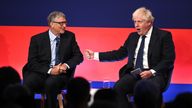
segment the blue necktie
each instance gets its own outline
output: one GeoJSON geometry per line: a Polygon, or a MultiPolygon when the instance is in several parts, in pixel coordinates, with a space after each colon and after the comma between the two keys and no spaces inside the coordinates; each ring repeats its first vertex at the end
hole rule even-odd
{"type": "Polygon", "coordinates": [[[56,42],[55,54],[56,52],[55,56],[56,54],[55,59],[55,65],[59,64],[60,63],[59,50],[60,42],[60,38],[58,37],[55,38],[56,42]]]}
{"type": "Polygon", "coordinates": [[[142,39],[140,47],[138,53],[136,60],[135,70],[136,69],[138,68],[143,69],[143,57],[144,51],[145,37],[147,36],[142,36],[142,39]]]}

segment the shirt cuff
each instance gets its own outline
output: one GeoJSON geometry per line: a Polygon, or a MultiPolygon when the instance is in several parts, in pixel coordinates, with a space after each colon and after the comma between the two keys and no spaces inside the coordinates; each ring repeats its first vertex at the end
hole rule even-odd
{"type": "Polygon", "coordinates": [[[92,59],[97,60],[99,61],[99,52],[95,52],[94,54],[94,58],[92,59]]]}
{"type": "Polygon", "coordinates": [[[153,76],[155,76],[156,71],[152,69],[149,70],[152,72],[153,76]]]}
{"type": "Polygon", "coordinates": [[[50,68],[47,73],[50,74],[51,74],[52,68],[50,68]]]}
{"type": "Polygon", "coordinates": [[[66,68],[70,69],[69,65],[65,63],[64,64],[68,67],[66,68]]]}

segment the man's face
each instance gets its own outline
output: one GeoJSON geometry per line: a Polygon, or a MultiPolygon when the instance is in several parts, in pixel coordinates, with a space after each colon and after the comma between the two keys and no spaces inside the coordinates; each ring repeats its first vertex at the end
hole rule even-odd
{"type": "Polygon", "coordinates": [[[65,31],[67,23],[66,19],[63,17],[56,17],[58,18],[54,18],[56,19],[50,23],[50,27],[53,32],[57,35],[58,34],[63,34],[65,31]]]}
{"type": "Polygon", "coordinates": [[[145,20],[144,19],[139,17],[136,17],[133,19],[135,28],[137,32],[140,36],[146,35],[146,34],[150,28],[152,24],[152,22],[145,20]]]}

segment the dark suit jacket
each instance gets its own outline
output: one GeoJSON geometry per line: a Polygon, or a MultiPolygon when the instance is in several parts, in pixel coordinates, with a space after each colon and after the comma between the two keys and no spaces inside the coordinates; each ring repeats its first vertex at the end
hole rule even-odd
{"type": "MultiPolygon", "coordinates": [[[[31,72],[34,72],[46,75],[48,71],[50,68],[51,56],[51,52],[50,41],[48,31],[41,33],[34,36],[31,39],[29,50],[28,59],[28,63],[24,66],[23,70],[23,74],[24,76],[31,72]]],[[[59,48],[60,58],[62,62],[63,63],[67,63],[71,69],[67,70],[67,76],[70,76],[74,74],[73,72],[74,72],[75,67],[83,61],[83,56],[76,41],[74,33],[71,32],[66,30],[60,37],[60,46],[59,48]]]]}
{"type": "MultiPolygon", "coordinates": [[[[149,45],[148,54],[148,61],[149,67],[150,69],[154,69],[157,72],[156,75],[163,75],[163,77],[167,77],[167,74],[170,69],[174,69],[173,68],[175,57],[175,51],[174,44],[173,42],[171,33],[167,31],[161,30],[157,28],[153,27],[152,33],[149,45]]],[[[123,46],[122,46],[117,50],[107,52],[103,52],[99,53],[99,57],[100,61],[109,61],[120,60],[125,58],[128,57],[128,63],[125,65],[123,70],[127,70],[125,71],[121,71],[120,76],[120,78],[126,74],[127,73],[134,69],[134,63],[133,65],[135,50],[138,42],[139,36],[136,32],[130,33],[130,34],[125,42],[123,46]]]]}

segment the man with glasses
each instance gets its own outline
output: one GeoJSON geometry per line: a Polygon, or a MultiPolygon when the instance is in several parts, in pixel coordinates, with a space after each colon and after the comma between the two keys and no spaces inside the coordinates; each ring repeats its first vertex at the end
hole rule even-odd
{"type": "Polygon", "coordinates": [[[48,19],[49,30],[31,37],[29,49],[28,61],[26,65],[24,66],[23,71],[24,85],[28,87],[31,91],[33,94],[37,91],[42,91],[46,94],[48,106],[48,108],[56,108],[57,96],[57,95],[63,87],[65,87],[70,78],[74,75],[75,67],[83,61],[83,56],[77,43],[75,36],[75,34],[67,30],[66,29],[67,20],[63,12],[58,11],[54,11],[49,14],[48,19]]]}
{"type": "Polygon", "coordinates": [[[116,61],[121,60],[127,57],[128,57],[128,63],[120,69],[120,74],[119,72],[120,77],[118,81],[116,83],[114,87],[114,88],[119,94],[120,100],[119,102],[120,108],[128,108],[128,101],[126,95],[130,93],[133,93],[133,89],[136,83],[140,80],[148,80],[154,83],[155,83],[158,88],[162,92],[165,90],[166,86],[166,82],[169,76],[168,75],[173,69],[174,62],[175,58],[175,51],[171,33],[169,31],[161,30],[153,26],[154,18],[150,10],[145,8],[146,7],[142,7],[135,10],[135,11],[132,15],[132,20],[133,20],[136,32],[130,33],[127,39],[124,44],[119,49],[111,51],[105,52],[94,52],[91,50],[86,50],[85,53],[88,59],[93,59],[101,61],[116,61]]]}

